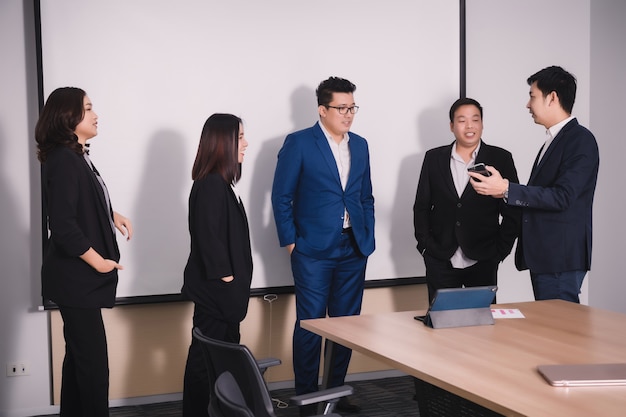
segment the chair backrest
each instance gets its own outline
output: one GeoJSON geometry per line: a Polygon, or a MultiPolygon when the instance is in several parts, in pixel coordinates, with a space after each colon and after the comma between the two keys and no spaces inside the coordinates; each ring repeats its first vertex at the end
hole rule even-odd
{"type": "Polygon", "coordinates": [[[255,417],[275,416],[272,401],[267,386],[254,357],[248,348],[244,345],[220,341],[204,336],[198,328],[194,328],[192,336],[201,342],[211,384],[212,396],[215,391],[215,385],[218,377],[227,371],[231,373],[240,388],[246,404],[255,417]]]}
{"type": "Polygon", "coordinates": [[[249,408],[248,408],[240,388],[232,374],[228,370],[219,376],[216,381],[214,393],[217,400],[215,405],[220,411],[222,416],[235,417],[255,417],[249,408]]]}

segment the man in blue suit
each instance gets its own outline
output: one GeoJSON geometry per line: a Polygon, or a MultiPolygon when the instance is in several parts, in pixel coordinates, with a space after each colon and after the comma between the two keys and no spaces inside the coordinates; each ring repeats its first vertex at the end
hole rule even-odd
{"type": "MultiPolygon", "coordinates": [[[[331,77],[320,84],[316,91],[318,103],[319,122],[312,127],[288,135],[279,153],[272,190],[272,203],[280,245],[285,246],[290,254],[295,289],[297,318],[293,338],[293,358],[296,394],[302,394],[317,391],[321,348],[321,337],[301,328],[300,321],[315,318],[354,315],[360,314],[363,293],[367,258],[374,250],[374,209],[367,140],[349,131],[358,108],[352,96],[356,86],[346,79],[331,77]]],[[[352,350],[337,345],[330,387],[343,385],[352,350]]],[[[336,406],[340,411],[358,411],[358,407],[344,399],[336,406]]],[[[314,414],[315,410],[311,408],[301,410],[301,415],[314,414]]]]}
{"type": "Polygon", "coordinates": [[[495,175],[485,178],[470,174],[474,178],[471,182],[477,193],[506,199],[507,204],[522,207],[522,226],[516,252],[516,265],[519,270],[530,269],[531,278],[535,300],[558,299],[579,302],[580,288],[591,263],[592,241],[592,207],[599,166],[599,152],[595,137],[571,115],[576,93],[576,78],[561,67],[553,66],[544,69],[529,77],[527,81],[530,86],[530,98],[527,106],[535,122],[546,127],[547,140],[537,156],[527,185],[520,185],[503,178],[494,167],[487,167],[495,175]]]}

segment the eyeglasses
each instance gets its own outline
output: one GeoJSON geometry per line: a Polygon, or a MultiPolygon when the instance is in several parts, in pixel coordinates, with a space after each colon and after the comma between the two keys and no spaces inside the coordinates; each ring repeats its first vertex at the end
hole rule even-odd
{"type": "Polygon", "coordinates": [[[348,113],[349,111],[351,114],[355,114],[359,111],[359,106],[344,107],[340,107],[328,105],[324,106],[328,108],[333,108],[337,110],[340,115],[344,115],[348,113]]]}

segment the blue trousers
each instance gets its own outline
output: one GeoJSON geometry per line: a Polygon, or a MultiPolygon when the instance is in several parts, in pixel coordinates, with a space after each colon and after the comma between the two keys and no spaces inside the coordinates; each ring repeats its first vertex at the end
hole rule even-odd
{"type": "MultiPolygon", "coordinates": [[[[317,318],[358,315],[361,309],[364,286],[367,258],[359,252],[350,233],[342,234],[341,243],[328,259],[315,259],[300,253],[296,247],[291,256],[291,262],[295,288],[297,318],[293,336],[293,362],[295,378],[296,395],[317,391],[321,351],[321,337],[300,327],[300,320],[317,318]]],[[[352,351],[344,346],[336,345],[332,376],[328,387],[342,386],[344,382],[352,351]]]]}
{"type": "Polygon", "coordinates": [[[535,300],[559,299],[579,303],[579,296],[582,284],[587,271],[579,270],[553,273],[533,273],[531,270],[531,279],[535,300]]]}

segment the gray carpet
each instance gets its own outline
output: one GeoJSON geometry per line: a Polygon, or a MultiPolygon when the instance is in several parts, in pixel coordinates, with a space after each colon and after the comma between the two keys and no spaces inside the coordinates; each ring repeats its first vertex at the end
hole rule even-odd
{"type": "MultiPolygon", "coordinates": [[[[350,397],[351,401],[361,407],[361,412],[357,414],[339,413],[346,417],[419,417],[416,401],[412,398],[416,392],[412,378],[406,376],[363,381],[353,381],[348,384],[353,386],[355,391],[354,395],[350,397]]],[[[110,417],[179,417],[182,413],[182,405],[180,401],[162,403],[119,407],[111,408],[110,417]]],[[[281,417],[299,417],[298,407],[290,406],[284,408],[279,404],[275,404],[276,416],[281,417]]],[[[271,391],[272,397],[287,405],[290,397],[294,395],[293,388],[271,391]]]]}
{"type": "MultiPolygon", "coordinates": [[[[415,387],[412,378],[407,376],[363,381],[353,381],[346,383],[354,388],[354,393],[349,400],[361,407],[361,412],[357,414],[338,413],[346,417],[419,417],[417,402],[412,398],[415,394],[415,387]]],[[[290,406],[286,408],[275,407],[277,417],[299,417],[299,411],[297,407],[290,406]]],[[[277,390],[272,392],[272,397],[287,402],[290,396],[294,395],[294,390],[277,390]]]]}

